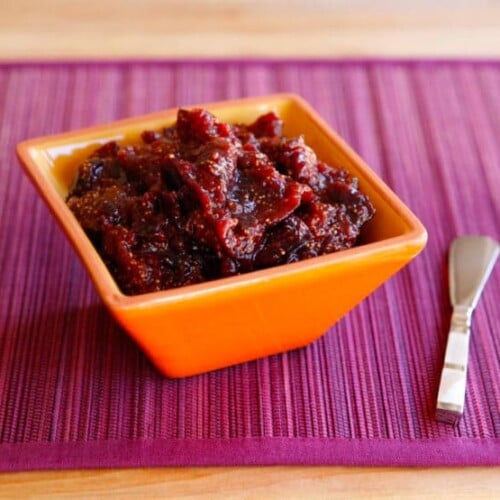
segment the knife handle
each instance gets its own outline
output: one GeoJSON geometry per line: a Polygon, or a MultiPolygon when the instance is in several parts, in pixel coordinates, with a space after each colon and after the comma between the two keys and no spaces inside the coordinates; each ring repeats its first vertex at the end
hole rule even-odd
{"type": "Polygon", "coordinates": [[[437,420],[447,423],[456,424],[463,413],[465,400],[467,369],[469,353],[470,328],[473,309],[463,306],[455,306],[453,310],[447,344],[444,362],[438,394],[436,416],[437,420]]]}

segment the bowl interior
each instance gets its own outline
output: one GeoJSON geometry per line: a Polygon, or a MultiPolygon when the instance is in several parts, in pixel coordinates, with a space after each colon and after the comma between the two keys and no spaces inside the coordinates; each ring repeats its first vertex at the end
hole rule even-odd
{"type": "MultiPolygon", "coordinates": [[[[109,272],[65,203],[66,197],[81,161],[100,145],[114,139],[124,144],[133,144],[140,141],[140,133],[145,129],[158,130],[175,122],[177,109],[167,111],[120,121],[83,130],[27,141],[19,146],[19,154],[25,167],[86,265],[101,295],[108,293],[120,296],[120,292],[109,272]]],[[[410,234],[419,223],[413,215],[366,165],[322,120],[303,100],[292,95],[284,94],[272,96],[202,105],[214,113],[219,119],[232,123],[250,123],[262,114],[272,110],[278,113],[284,121],[284,134],[291,136],[303,135],[307,144],[313,148],[320,159],[330,164],[344,167],[359,179],[360,187],[371,199],[377,210],[376,216],[365,227],[362,243],[368,249],[371,243],[391,245],[388,240],[410,234]]],[[[358,248],[341,252],[344,258],[351,252],[360,252],[358,248]]],[[[334,260],[338,254],[331,254],[334,260]]]]}

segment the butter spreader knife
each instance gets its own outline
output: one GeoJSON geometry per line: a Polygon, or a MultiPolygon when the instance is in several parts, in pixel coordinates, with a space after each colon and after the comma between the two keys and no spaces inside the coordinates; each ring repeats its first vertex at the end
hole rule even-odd
{"type": "Polygon", "coordinates": [[[444,362],[437,399],[436,419],[446,423],[457,424],[463,414],[465,398],[471,319],[483,289],[493,268],[500,251],[500,247],[496,241],[488,237],[482,236],[464,236],[455,239],[450,247],[449,258],[449,275],[450,299],[453,309],[444,362]]]}

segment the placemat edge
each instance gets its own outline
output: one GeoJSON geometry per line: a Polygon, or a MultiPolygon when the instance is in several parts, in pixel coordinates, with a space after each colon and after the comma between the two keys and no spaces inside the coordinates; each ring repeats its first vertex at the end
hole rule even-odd
{"type": "Polygon", "coordinates": [[[42,59],[0,59],[0,68],[7,67],[25,67],[34,66],[55,67],[96,65],[100,66],[113,65],[125,66],[138,64],[143,65],[216,65],[239,64],[245,65],[258,64],[296,64],[300,65],[321,64],[354,65],[402,65],[406,66],[421,65],[425,66],[466,64],[477,65],[500,65],[500,57],[446,57],[442,58],[422,57],[328,57],[309,58],[295,57],[252,57],[248,56],[223,58],[217,57],[212,58],[194,57],[182,58],[168,57],[162,58],[148,57],[126,58],[116,58],[112,57],[106,58],[42,59]]]}
{"type": "Polygon", "coordinates": [[[434,438],[418,440],[311,438],[293,438],[268,437],[262,438],[197,439],[130,440],[94,441],[67,443],[48,443],[0,444],[0,472],[27,470],[52,470],[56,469],[181,466],[240,466],[263,465],[320,465],[375,466],[469,466],[500,465],[500,438],[434,438]],[[449,446],[453,444],[453,453],[449,452],[449,446]],[[260,458],[255,460],[256,452],[260,453],[260,458]]]}

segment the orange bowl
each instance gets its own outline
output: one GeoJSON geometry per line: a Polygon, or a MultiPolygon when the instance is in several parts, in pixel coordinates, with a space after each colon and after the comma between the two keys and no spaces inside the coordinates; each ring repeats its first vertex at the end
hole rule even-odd
{"type": "Polygon", "coordinates": [[[249,123],[267,111],[275,110],[284,120],[284,134],[291,136],[303,135],[320,159],[330,164],[342,166],[358,178],[360,187],[371,199],[378,212],[364,229],[363,244],[354,248],[304,261],[180,288],[130,297],[122,293],[104,263],[64,201],[81,160],[100,144],[113,140],[128,142],[138,141],[140,132],[145,129],[159,129],[175,122],[177,109],[170,110],[67,133],[29,140],[19,144],[17,150],[20,161],[72,244],[85,266],[104,303],[115,318],[145,352],[161,372],[170,377],[188,376],[304,346],[321,336],[329,327],[420,252],[425,245],[427,237],[426,229],[405,205],[365,163],[319,116],[302,98],[289,93],[200,105],[224,121],[249,123]]]}

